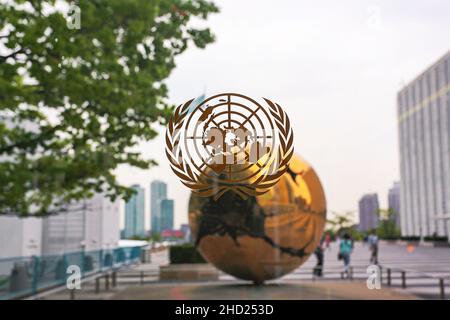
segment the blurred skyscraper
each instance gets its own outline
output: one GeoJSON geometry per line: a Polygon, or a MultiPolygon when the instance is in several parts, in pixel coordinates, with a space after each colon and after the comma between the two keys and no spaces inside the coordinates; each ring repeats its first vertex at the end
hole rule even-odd
{"type": "MultiPolygon", "coordinates": [[[[0,258],[9,257],[40,255],[42,251],[42,218],[21,218],[13,216],[0,216],[0,258]]],[[[25,121],[2,115],[0,117],[0,125],[4,125],[6,128],[11,129],[18,127],[23,130],[32,133],[36,133],[39,127],[34,123],[30,121],[25,121]]],[[[14,158],[10,156],[0,155],[0,163],[6,161],[10,161],[14,158]]]]}
{"type": "Polygon", "coordinates": [[[125,206],[125,225],[124,234],[125,238],[130,238],[134,236],[145,236],[145,227],[144,223],[145,215],[145,198],[144,190],[141,186],[137,185],[130,186],[137,192],[128,201],[125,206]]]}
{"type": "Polygon", "coordinates": [[[450,175],[450,51],[406,86],[398,93],[397,100],[399,135],[401,185],[400,189],[401,209],[401,231],[403,236],[431,236],[435,234],[439,236],[449,236],[450,227],[450,175]]]}
{"type": "Polygon", "coordinates": [[[117,247],[120,235],[120,201],[112,202],[102,194],[96,194],[91,198],[77,202],[68,206],[68,211],[42,218],[20,218],[12,216],[0,217],[0,257],[36,256],[45,255],[57,255],[69,252],[87,250],[111,249],[117,247]]]}
{"type": "Polygon", "coordinates": [[[391,210],[395,213],[395,221],[397,226],[400,227],[400,183],[398,182],[394,182],[393,186],[390,190],[389,188],[388,197],[388,209],[391,210]]]}
{"type": "Polygon", "coordinates": [[[33,217],[29,218],[22,218],[11,216],[0,216],[0,258],[26,256],[40,256],[42,253],[42,219],[33,217]]]}
{"type": "Polygon", "coordinates": [[[152,233],[159,233],[162,231],[161,220],[161,201],[167,198],[167,184],[159,180],[151,181],[151,188],[150,192],[151,206],[150,210],[151,220],[151,227],[152,233]]]}
{"type": "Polygon", "coordinates": [[[174,201],[169,199],[165,199],[161,200],[161,230],[174,229],[174,201]]]}
{"type": "Polygon", "coordinates": [[[54,255],[68,252],[85,250],[87,251],[103,249],[111,249],[117,247],[120,235],[120,201],[112,202],[102,194],[95,194],[92,198],[76,202],[68,207],[68,211],[60,214],[44,218],[42,222],[42,255],[54,255]]]}
{"type": "Polygon", "coordinates": [[[378,219],[379,203],[377,194],[366,194],[360,199],[359,204],[359,231],[367,231],[376,228],[378,224],[378,219]]]}
{"type": "MultiPolygon", "coordinates": [[[[68,206],[68,211],[43,218],[20,218],[12,216],[0,217],[0,257],[10,257],[40,255],[56,255],[71,251],[107,249],[117,247],[119,239],[120,210],[118,200],[113,203],[102,194],[95,194],[92,198],[76,202],[68,206]]],[[[32,122],[9,118],[0,118],[1,122],[10,128],[18,126],[27,131],[32,132],[37,132],[37,125],[32,122]]],[[[8,159],[8,157],[0,157],[0,162],[8,159]]]]}

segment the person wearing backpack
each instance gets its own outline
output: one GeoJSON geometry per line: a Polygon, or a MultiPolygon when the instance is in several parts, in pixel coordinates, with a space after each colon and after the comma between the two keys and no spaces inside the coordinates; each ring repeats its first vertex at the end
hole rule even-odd
{"type": "Polygon", "coordinates": [[[348,269],[349,269],[350,261],[350,256],[352,252],[353,245],[349,234],[345,233],[339,245],[339,253],[338,258],[339,260],[343,260],[344,266],[344,272],[347,276],[348,278],[349,274],[348,269]]]}
{"type": "Polygon", "coordinates": [[[368,239],[369,247],[369,248],[371,252],[370,262],[376,265],[378,265],[378,237],[376,234],[375,230],[374,229],[368,239]]]}

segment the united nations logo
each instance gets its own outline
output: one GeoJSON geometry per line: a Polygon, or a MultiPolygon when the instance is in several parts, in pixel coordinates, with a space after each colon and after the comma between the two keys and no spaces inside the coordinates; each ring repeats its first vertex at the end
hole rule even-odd
{"type": "Polygon", "coordinates": [[[281,177],[288,169],[289,162],[293,154],[293,133],[288,116],[278,104],[266,99],[264,106],[250,97],[234,93],[225,93],[212,96],[197,105],[190,100],[176,108],[169,122],[166,134],[166,154],[170,162],[171,168],[185,186],[189,187],[192,191],[202,196],[213,196],[216,200],[228,191],[234,192],[244,199],[249,197],[263,194],[278,182],[281,177]]]}

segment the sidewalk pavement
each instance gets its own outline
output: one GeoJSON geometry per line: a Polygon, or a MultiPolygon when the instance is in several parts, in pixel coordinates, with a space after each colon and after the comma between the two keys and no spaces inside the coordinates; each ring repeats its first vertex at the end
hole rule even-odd
{"type": "Polygon", "coordinates": [[[406,293],[402,293],[386,288],[369,290],[364,282],[360,281],[355,282],[337,281],[330,282],[326,281],[305,283],[296,281],[286,281],[271,283],[261,286],[255,286],[246,282],[241,282],[237,281],[233,283],[216,282],[196,283],[157,283],[149,285],[130,287],[123,290],[110,297],[110,299],[117,300],[125,300],[129,299],[144,300],[244,300],[252,299],[259,300],[339,300],[343,299],[358,300],[364,299],[381,300],[405,300],[418,299],[414,296],[406,293]]]}

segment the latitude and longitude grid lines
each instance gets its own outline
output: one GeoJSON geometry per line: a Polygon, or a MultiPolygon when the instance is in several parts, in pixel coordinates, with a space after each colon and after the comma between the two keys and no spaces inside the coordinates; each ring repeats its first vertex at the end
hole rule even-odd
{"type": "MultiPolygon", "coordinates": [[[[231,96],[229,93],[227,96],[227,100],[219,99],[220,102],[224,102],[226,101],[228,109],[227,108],[228,119],[225,121],[228,122],[228,126],[222,128],[224,120],[219,125],[214,119],[214,114],[212,114],[208,122],[212,122],[218,128],[222,131],[228,131],[226,130],[236,129],[231,125],[232,121],[232,114],[237,112],[231,111],[231,106],[234,104],[231,100],[231,96]]],[[[249,115],[244,117],[246,119],[240,125],[241,129],[248,122],[249,122],[252,117],[256,116],[257,112],[262,108],[259,104],[249,115]]],[[[228,179],[231,180],[232,169],[232,165],[237,163],[237,156],[235,153],[234,158],[234,164],[227,164],[227,171],[228,179]]],[[[215,158],[215,154],[213,154],[202,162],[199,168],[202,170],[209,162],[215,158]]],[[[189,136],[185,139],[198,140],[202,140],[205,138],[202,136],[189,136]]],[[[274,136],[270,135],[264,136],[256,135],[256,140],[263,139],[270,139],[274,136]]],[[[244,149],[245,159],[247,162],[250,158],[250,154],[244,149]]],[[[198,108],[203,114],[207,111],[201,105],[198,108]]],[[[254,163],[260,168],[263,166],[257,162],[254,163]]],[[[218,104],[210,107],[214,108],[222,104],[218,104]]],[[[237,146],[237,142],[235,138],[234,145],[237,146]]],[[[225,140],[225,135],[223,135],[223,140],[225,140]]],[[[246,145],[247,141],[248,137],[246,137],[246,145]]],[[[211,106],[206,105],[207,108],[211,106]]],[[[256,146],[259,147],[259,145],[256,146]]]]}

